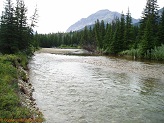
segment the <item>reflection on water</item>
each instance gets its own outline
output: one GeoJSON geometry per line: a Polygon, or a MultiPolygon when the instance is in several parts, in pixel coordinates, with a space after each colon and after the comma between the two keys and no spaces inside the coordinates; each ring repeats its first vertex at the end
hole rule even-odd
{"type": "Polygon", "coordinates": [[[45,116],[46,120],[46,123],[125,123],[129,122],[140,123],[146,122],[147,123],[164,123],[164,70],[164,64],[146,64],[141,62],[131,61],[124,60],[115,58],[86,56],[68,56],[64,55],[42,54],[36,54],[29,65],[30,69],[30,81],[32,82],[35,89],[34,96],[36,99],[38,105],[45,116]]]}

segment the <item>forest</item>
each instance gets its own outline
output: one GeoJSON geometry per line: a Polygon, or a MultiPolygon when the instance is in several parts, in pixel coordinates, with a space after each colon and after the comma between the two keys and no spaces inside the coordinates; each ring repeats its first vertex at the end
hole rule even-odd
{"type": "Polygon", "coordinates": [[[88,50],[93,52],[97,52],[102,54],[113,55],[129,55],[134,57],[137,58],[152,59],[157,60],[164,60],[164,10],[160,16],[159,13],[159,9],[157,4],[157,0],[147,0],[147,3],[142,14],[142,18],[141,18],[139,23],[137,24],[132,24],[132,19],[131,14],[129,8],[125,16],[122,12],[121,17],[122,18],[117,18],[117,17],[109,24],[104,24],[104,23],[103,19],[102,21],[97,20],[94,26],[92,27],[87,26],[82,30],[66,33],[61,33],[39,34],[36,33],[35,38],[38,42],[40,47],[80,47],[88,50]]]}

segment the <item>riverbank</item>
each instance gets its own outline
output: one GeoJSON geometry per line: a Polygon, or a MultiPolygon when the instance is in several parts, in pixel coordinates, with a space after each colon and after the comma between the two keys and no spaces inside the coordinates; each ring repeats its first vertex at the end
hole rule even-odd
{"type": "Polygon", "coordinates": [[[49,53],[54,54],[69,55],[91,55],[92,53],[86,50],[82,49],[66,49],[52,48],[43,48],[35,52],[38,53],[49,53]]]}
{"type": "Polygon", "coordinates": [[[34,123],[43,121],[43,116],[39,109],[36,105],[35,100],[32,95],[34,90],[31,83],[30,84],[28,73],[28,66],[27,68],[28,61],[27,56],[23,55],[0,55],[0,80],[1,80],[0,85],[0,120],[2,123],[5,122],[30,122],[34,123]]]}

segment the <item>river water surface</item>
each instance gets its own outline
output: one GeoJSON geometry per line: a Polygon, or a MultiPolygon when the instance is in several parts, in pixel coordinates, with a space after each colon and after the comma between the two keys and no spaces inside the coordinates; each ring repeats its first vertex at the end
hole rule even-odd
{"type": "Polygon", "coordinates": [[[30,80],[34,87],[35,91],[33,94],[34,97],[38,106],[43,113],[45,117],[47,123],[164,123],[164,64],[150,63],[148,62],[130,61],[123,59],[113,58],[102,56],[79,56],[59,55],[44,53],[38,53],[33,57],[29,65],[30,71],[30,80]]]}

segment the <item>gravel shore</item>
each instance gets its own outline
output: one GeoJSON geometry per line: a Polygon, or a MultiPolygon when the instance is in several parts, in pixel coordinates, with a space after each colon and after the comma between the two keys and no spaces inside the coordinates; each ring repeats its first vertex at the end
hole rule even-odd
{"type": "Polygon", "coordinates": [[[92,53],[87,51],[88,50],[80,49],[65,49],[51,48],[43,48],[36,52],[37,53],[46,53],[57,54],[72,55],[89,55],[92,53]]]}

